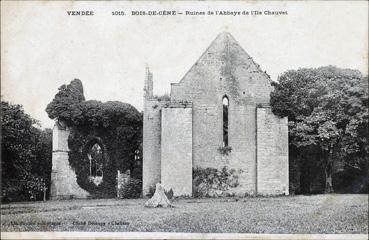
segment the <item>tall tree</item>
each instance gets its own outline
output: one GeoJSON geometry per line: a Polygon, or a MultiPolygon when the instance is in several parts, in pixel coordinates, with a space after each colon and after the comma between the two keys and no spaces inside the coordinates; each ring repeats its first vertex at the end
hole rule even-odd
{"type": "Polygon", "coordinates": [[[325,192],[333,192],[332,177],[334,167],[338,162],[349,168],[355,168],[362,174],[367,174],[368,138],[367,130],[368,124],[368,97],[367,80],[359,71],[328,66],[315,69],[301,69],[288,71],[280,76],[278,83],[273,83],[275,89],[271,95],[271,103],[273,111],[276,115],[289,117],[289,133],[290,145],[306,155],[318,152],[317,158],[304,159],[307,161],[315,161],[314,167],[324,166],[325,176],[325,192]]]}
{"type": "Polygon", "coordinates": [[[51,168],[51,138],[50,131],[45,131],[36,127],[38,122],[25,113],[21,105],[14,105],[2,100],[1,105],[2,140],[1,144],[2,158],[1,164],[2,168],[2,198],[10,201],[35,199],[38,193],[44,189],[49,181],[51,168]]]}

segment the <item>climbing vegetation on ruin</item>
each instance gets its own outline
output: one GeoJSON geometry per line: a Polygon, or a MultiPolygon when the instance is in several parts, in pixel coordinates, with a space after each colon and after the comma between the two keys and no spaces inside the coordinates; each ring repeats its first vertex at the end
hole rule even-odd
{"type": "Polygon", "coordinates": [[[71,166],[75,171],[77,175],[77,182],[81,187],[89,192],[94,196],[101,197],[113,197],[116,193],[116,180],[117,170],[123,172],[130,170],[133,177],[141,180],[142,176],[140,163],[142,151],[142,114],[135,109],[132,105],[126,103],[115,101],[102,102],[95,100],[90,100],[86,101],[83,92],[83,86],[81,80],[75,79],[70,84],[61,86],[53,101],[47,106],[46,111],[50,118],[54,119],[59,122],[64,122],[72,130],[68,140],[68,145],[70,149],[69,156],[69,161],[71,166]],[[102,152],[102,158],[99,168],[100,174],[103,178],[101,183],[97,184],[91,181],[91,166],[89,152],[94,144],[98,144],[102,152]]]}
{"type": "Polygon", "coordinates": [[[224,155],[227,155],[227,157],[232,150],[232,147],[228,146],[222,146],[224,147],[220,147],[216,150],[219,150],[217,151],[224,155]]]}
{"type": "Polygon", "coordinates": [[[230,169],[225,166],[220,170],[213,168],[197,168],[193,169],[193,188],[194,194],[193,192],[194,197],[212,197],[231,196],[233,195],[229,190],[238,186],[239,185],[237,172],[241,172],[234,169],[230,169]]]}

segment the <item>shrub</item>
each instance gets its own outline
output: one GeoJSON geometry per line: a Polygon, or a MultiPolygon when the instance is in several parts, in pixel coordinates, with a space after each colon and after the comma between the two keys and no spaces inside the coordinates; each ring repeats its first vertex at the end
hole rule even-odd
{"type": "Polygon", "coordinates": [[[171,189],[168,191],[165,190],[165,192],[164,190],[165,194],[170,201],[173,197],[174,195],[174,194],[172,189],[171,189]]]}
{"type": "Polygon", "coordinates": [[[232,196],[232,193],[227,192],[230,188],[234,188],[239,185],[238,180],[238,176],[234,173],[236,173],[236,169],[229,169],[226,167],[224,167],[220,170],[213,168],[207,168],[205,169],[201,168],[197,168],[193,170],[193,175],[194,197],[204,197],[227,196],[232,196]]]}
{"type": "Polygon", "coordinates": [[[226,155],[227,155],[231,152],[232,148],[233,147],[227,146],[223,147],[219,147],[218,150],[221,154],[226,155]]]}
{"type": "Polygon", "coordinates": [[[129,199],[134,198],[138,198],[141,196],[142,182],[140,179],[130,178],[127,183],[123,185],[121,189],[119,191],[118,196],[121,198],[127,198],[129,199]]]}

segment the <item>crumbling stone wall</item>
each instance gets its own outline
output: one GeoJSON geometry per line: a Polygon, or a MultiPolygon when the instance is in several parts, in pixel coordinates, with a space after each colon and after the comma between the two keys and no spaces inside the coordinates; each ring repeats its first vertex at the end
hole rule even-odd
{"type": "Polygon", "coordinates": [[[70,166],[68,158],[69,147],[68,146],[68,138],[70,133],[70,129],[61,122],[55,124],[53,129],[52,160],[51,187],[51,199],[59,199],[82,198],[87,198],[89,195],[89,193],[81,188],[77,183],[76,174],[70,166]]]}

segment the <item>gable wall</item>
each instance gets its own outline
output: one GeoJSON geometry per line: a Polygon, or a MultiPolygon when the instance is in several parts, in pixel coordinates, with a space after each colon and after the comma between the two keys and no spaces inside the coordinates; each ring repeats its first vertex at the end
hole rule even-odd
{"type": "Polygon", "coordinates": [[[256,191],[256,104],[261,103],[269,103],[269,96],[271,89],[270,80],[258,67],[235,41],[231,36],[227,39],[216,39],[198,61],[178,84],[172,84],[171,100],[190,100],[193,104],[193,166],[204,168],[210,167],[219,169],[225,166],[238,170],[240,185],[236,191],[245,192],[252,194],[256,191]],[[232,149],[231,153],[227,156],[220,153],[217,149],[222,146],[223,141],[222,120],[222,98],[226,94],[229,99],[229,145],[232,149]]]}

